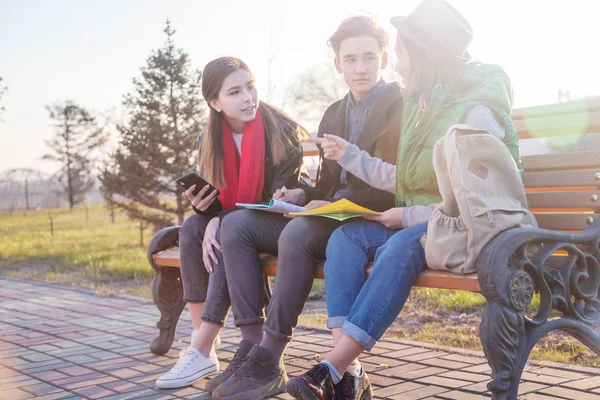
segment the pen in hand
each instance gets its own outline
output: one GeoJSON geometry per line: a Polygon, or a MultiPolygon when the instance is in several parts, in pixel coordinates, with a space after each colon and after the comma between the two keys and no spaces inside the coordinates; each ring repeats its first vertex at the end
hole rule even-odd
{"type": "Polygon", "coordinates": [[[286,187],[284,186],[280,189],[279,189],[274,193],[273,198],[275,200],[282,201],[286,201],[285,198],[287,191],[288,191],[286,187]]]}

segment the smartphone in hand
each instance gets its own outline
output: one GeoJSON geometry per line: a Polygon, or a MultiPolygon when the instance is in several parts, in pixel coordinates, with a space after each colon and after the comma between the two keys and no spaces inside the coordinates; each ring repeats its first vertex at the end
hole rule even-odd
{"type": "Polygon", "coordinates": [[[204,197],[208,196],[211,193],[215,190],[217,190],[217,197],[220,193],[219,190],[202,178],[194,172],[191,172],[176,179],[176,184],[187,190],[192,186],[196,185],[193,192],[192,191],[193,195],[197,195],[201,189],[207,185],[211,188],[205,193],[204,197]]]}

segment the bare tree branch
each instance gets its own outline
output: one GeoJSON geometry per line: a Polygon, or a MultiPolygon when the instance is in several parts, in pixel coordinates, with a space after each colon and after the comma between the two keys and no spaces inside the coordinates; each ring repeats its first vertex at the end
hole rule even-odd
{"type": "Polygon", "coordinates": [[[298,75],[287,89],[287,100],[288,108],[294,116],[307,125],[318,123],[329,106],[343,97],[346,93],[348,89],[343,80],[337,77],[334,68],[328,64],[321,64],[310,68],[298,75]]]}

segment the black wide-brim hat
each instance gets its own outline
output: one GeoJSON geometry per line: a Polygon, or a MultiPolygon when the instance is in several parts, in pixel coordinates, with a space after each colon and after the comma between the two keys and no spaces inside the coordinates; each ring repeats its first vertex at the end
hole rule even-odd
{"type": "Polygon", "coordinates": [[[451,5],[442,0],[424,0],[410,15],[392,17],[391,22],[401,36],[419,46],[432,55],[465,62],[471,59],[470,54],[466,51],[474,36],[471,26],[461,13],[451,5]]]}

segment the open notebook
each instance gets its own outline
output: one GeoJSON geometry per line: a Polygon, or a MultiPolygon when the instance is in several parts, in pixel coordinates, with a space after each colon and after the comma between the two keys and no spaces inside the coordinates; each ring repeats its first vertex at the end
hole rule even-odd
{"type": "Polygon", "coordinates": [[[285,213],[298,212],[306,211],[306,208],[297,205],[284,202],[276,200],[270,200],[269,204],[256,204],[240,203],[236,203],[236,206],[243,207],[243,208],[252,209],[271,212],[285,214],[285,213]]]}
{"type": "Polygon", "coordinates": [[[339,221],[343,221],[347,219],[358,217],[381,215],[381,213],[366,208],[358,205],[346,199],[342,199],[330,204],[315,209],[298,212],[290,212],[291,215],[298,216],[319,216],[331,218],[339,221]]]}
{"type": "Polygon", "coordinates": [[[310,210],[300,206],[275,200],[271,200],[268,204],[258,204],[236,203],[236,206],[245,208],[284,214],[288,213],[295,216],[318,216],[330,218],[340,221],[352,218],[373,215],[381,215],[381,213],[360,206],[346,199],[342,199],[325,206],[310,210]]]}

